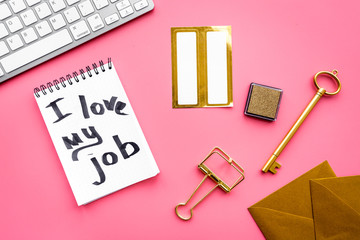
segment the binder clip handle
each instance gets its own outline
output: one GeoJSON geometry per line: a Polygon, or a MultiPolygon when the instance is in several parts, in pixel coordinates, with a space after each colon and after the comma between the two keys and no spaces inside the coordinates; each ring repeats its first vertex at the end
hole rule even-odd
{"type": "Polygon", "coordinates": [[[193,208],[190,209],[190,216],[188,218],[181,216],[179,212],[178,211],[178,207],[180,206],[184,206],[187,204],[185,203],[181,203],[177,205],[175,209],[175,211],[178,217],[181,218],[181,219],[186,221],[191,219],[193,215],[193,208]]]}
{"type": "Polygon", "coordinates": [[[182,203],[178,204],[175,208],[175,211],[178,217],[186,221],[191,219],[193,215],[193,209],[203,200],[215,189],[220,185],[218,184],[214,186],[216,187],[214,187],[205,195],[190,209],[190,216],[186,218],[186,217],[181,216],[179,212],[178,213],[178,208],[179,206],[183,206],[187,205],[187,204],[192,198],[195,194],[202,184],[206,179],[208,176],[207,174],[200,183],[192,194],[186,202],[187,203],[182,203]]]}

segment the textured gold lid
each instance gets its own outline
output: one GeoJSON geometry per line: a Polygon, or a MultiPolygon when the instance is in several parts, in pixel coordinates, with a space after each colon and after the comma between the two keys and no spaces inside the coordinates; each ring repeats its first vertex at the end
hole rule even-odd
{"type": "Polygon", "coordinates": [[[245,113],[247,115],[264,119],[273,121],[276,120],[277,115],[282,94],[282,90],[280,89],[267,86],[254,83],[251,83],[249,93],[246,106],[245,113]]]}

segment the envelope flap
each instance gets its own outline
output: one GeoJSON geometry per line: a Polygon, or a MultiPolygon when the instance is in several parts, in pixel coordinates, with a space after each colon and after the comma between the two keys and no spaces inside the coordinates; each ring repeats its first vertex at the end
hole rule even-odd
{"type": "Polygon", "coordinates": [[[359,177],[348,177],[344,178],[340,178],[322,179],[310,181],[314,220],[315,231],[317,240],[334,239],[357,239],[360,235],[360,213],[355,209],[358,209],[360,193],[360,186],[359,177]]]}
{"type": "Polygon", "coordinates": [[[312,212],[309,181],[311,179],[330,177],[334,177],[336,176],[327,161],[325,161],[319,165],[294,180],[288,184],[252,206],[253,207],[262,207],[271,209],[296,215],[305,217],[312,218],[312,212]]]}
{"type": "Polygon", "coordinates": [[[360,214],[360,175],[356,176],[340,177],[321,179],[315,179],[311,182],[315,182],[321,185],[326,188],[341,199],[344,203],[348,204],[352,208],[360,214]]]}
{"type": "Polygon", "coordinates": [[[289,240],[289,239],[296,240],[315,240],[314,233],[313,220],[309,218],[303,217],[298,216],[266,208],[258,207],[250,207],[249,211],[259,227],[266,239],[289,240]]]}

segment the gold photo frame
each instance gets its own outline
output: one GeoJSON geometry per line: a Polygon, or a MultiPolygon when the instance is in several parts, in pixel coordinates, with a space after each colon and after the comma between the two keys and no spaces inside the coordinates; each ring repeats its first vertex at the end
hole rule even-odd
{"type": "Polygon", "coordinates": [[[172,55],[172,94],[173,98],[172,103],[172,108],[187,108],[210,107],[233,107],[232,74],[232,53],[231,26],[209,26],[207,27],[175,27],[171,28],[172,55]],[[185,81],[188,86],[182,87],[184,84],[180,81],[185,81]],[[185,93],[185,97],[181,97],[181,93],[185,93]],[[221,45],[217,48],[216,44],[221,45]],[[213,33],[222,33],[220,34],[211,34],[213,33]],[[186,51],[190,52],[187,55],[186,51]],[[182,98],[186,99],[183,102],[182,98]],[[189,95],[186,91],[190,92],[189,95]]]}

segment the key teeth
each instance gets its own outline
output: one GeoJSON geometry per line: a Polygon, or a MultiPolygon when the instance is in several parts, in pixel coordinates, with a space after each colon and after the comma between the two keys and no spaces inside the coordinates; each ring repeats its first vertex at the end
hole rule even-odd
{"type": "Polygon", "coordinates": [[[279,163],[275,161],[271,166],[269,169],[269,171],[273,173],[274,174],[278,173],[277,172],[276,168],[280,168],[281,167],[281,163],[280,165],[279,163]]]}

